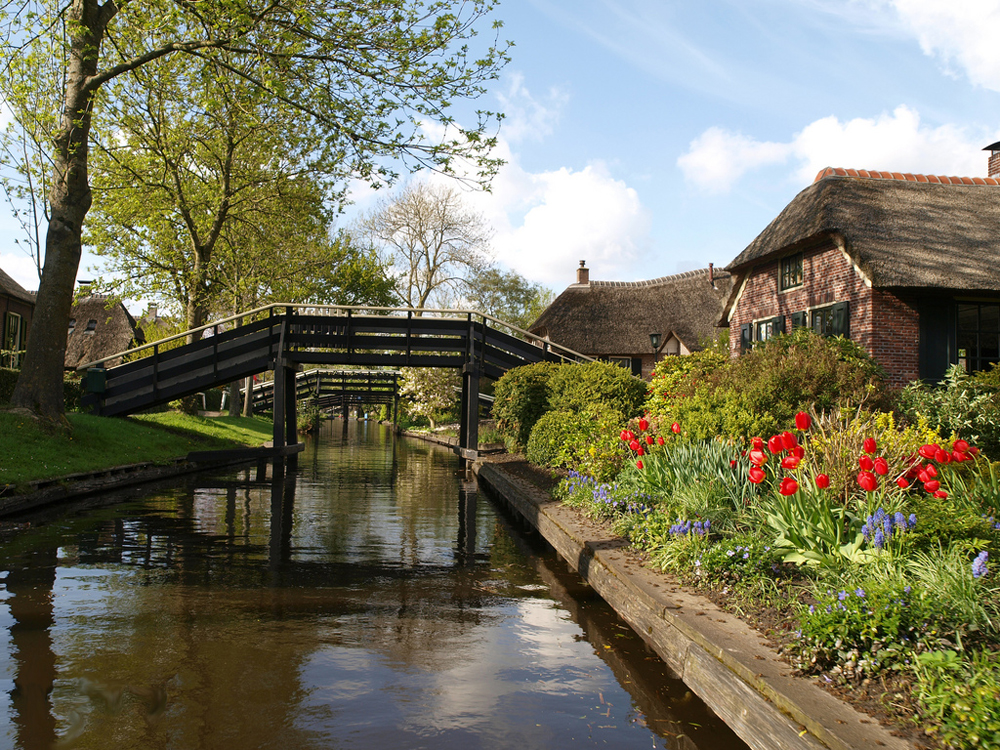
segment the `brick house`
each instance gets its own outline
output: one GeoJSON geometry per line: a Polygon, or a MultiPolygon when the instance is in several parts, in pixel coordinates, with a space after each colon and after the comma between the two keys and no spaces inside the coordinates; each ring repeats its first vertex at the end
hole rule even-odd
{"type": "Polygon", "coordinates": [[[917,379],[938,380],[951,363],[962,363],[969,372],[1000,361],[1000,180],[993,178],[957,178],[828,168],[819,173],[726,269],[733,275],[733,288],[720,323],[729,324],[731,349],[737,353],[764,339],[797,326],[808,326],[825,335],[843,334],[858,343],[886,369],[892,386],[900,386],[917,379]]]}
{"type": "Polygon", "coordinates": [[[709,268],[638,282],[591,281],[585,263],[581,261],[576,283],[571,285],[551,303],[530,328],[530,332],[580,353],[627,367],[637,376],[650,377],[655,361],[670,355],[684,355],[697,350],[720,334],[718,321],[731,287],[731,274],[709,268]],[[660,334],[659,347],[653,352],[650,333],[660,334]]]}
{"type": "Polygon", "coordinates": [[[21,353],[25,347],[35,305],[35,296],[22,287],[0,268],[0,352],[0,367],[20,367],[21,353]]]}

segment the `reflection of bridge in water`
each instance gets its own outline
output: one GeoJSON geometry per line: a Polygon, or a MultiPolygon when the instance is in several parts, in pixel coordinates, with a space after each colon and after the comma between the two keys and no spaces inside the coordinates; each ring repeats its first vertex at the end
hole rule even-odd
{"type": "Polygon", "coordinates": [[[296,426],[297,375],[304,364],[346,366],[354,368],[444,367],[462,371],[461,419],[458,452],[463,459],[476,459],[478,442],[478,413],[480,377],[496,379],[513,367],[543,361],[582,361],[590,359],[486,315],[470,311],[273,304],[85,365],[83,405],[97,414],[109,416],[128,415],[268,370],[273,371],[273,455],[292,456],[300,450],[296,426]],[[108,368],[105,364],[122,356],[132,361],[108,368]],[[177,346],[179,338],[200,335],[200,340],[177,346]]]}

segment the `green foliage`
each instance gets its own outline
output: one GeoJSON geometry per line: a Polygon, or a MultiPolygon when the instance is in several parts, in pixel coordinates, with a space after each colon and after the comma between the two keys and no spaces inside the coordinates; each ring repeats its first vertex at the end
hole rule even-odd
{"type": "Polygon", "coordinates": [[[695,560],[693,568],[696,579],[701,582],[724,586],[732,586],[744,589],[750,587],[759,588],[760,582],[775,577],[779,558],[773,547],[758,535],[742,533],[716,542],[709,547],[695,560]]]}
{"type": "Polygon", "coordinates": [[[584,411],[590,409],[616,412],[629,419],[641,413],[643,401],[647,391],[647,384],[620,366],[603,362],[592,362],[584,364],[565,364],[558,367],[549,379],[549,409],[556,411],[584,411]]]}
{"type": "Polygon", "coordinates": [[[323,418],[322,412],[317,402],[313,397],[298,404],[297,411],[297,428],[299,433],[310,433],[318,430],[323,418]]]}
{"type": "Polygon", "coordinates": [[[475,274],[469,281],[469,289],[466,296],[473,309],[492,316],[523,330],[527,329],[540,315],[551,302],[554,297],[552,291],[542,285],[530,282],[515,272],[506,272],[491,266],[475,274]]]}
{"type": "Polygon", "coordinates": [[[922,711],[922,721],[931,723],[928,734],[937,738],[948,747],[973,748],[1000,748],[1000,659],[996,654],[985,652],[963,655],[951,650],[926,652],[918,656],[913,667],[916,677],[915,696],[922,711]]]}
{"type": "Polygon", "coordinates": [[[868,576],[850,585],[843,580],[836,589],[821,584],[813,591],[815,602],[799,612],[802,635],[796,646],[798,656],[796,665],[808,673],[831,668],[851,680],[871,675],[886,666],[894,666],[905,662],[915,647],[931,638],[932,634],[928,619],[930,614],[911,588],[900,576],[868,576]]]}
{"type": "Polygon", "coordinates": [[[526,457],[535,464],[552,468],[573,467],[602,481],[611,480],[620,470],[625,457],[615,430],[623,421],[621,413],[609,411],[589,412],[552,411],[543,415],[533,427],[527,444],[526,457]]]}
{"type": "Polygon", "coordinates": [[[949,367],[941,383],[936,386],[913,382],[899,393],[897,409],[912,421],[923,420],[942,435],[957,435],[975,444],[992,456],[1000,456],[1000,377],[1000,371],[995,366],[989,371],[969,376],[959,364],[949,367]]]}
{"type": "Polygon", "coordinates": [[[560,366],[554,363],[543,362],[514,368],[506,372],[495,384],[493,409],[492,413],[497,429],[503,436],[509,450],[515,451],[524,450],[532,430],[538,420],[548,410],[549,396],[549,381],[554,373],[560,366]]]}
{"type": "Polygon", "coordinates": [[[785,562],[807,565],[841,566],[848,562],[861,562],[867,559],[867,552],[862,550],[864,540],[856,520],[849,515],[846,509],[829,490],[817,489],[814,483],[806,481],[799,485],[798,491],[785,496],[777,492],[771,493],[764,502],[764,511],[767,524],[777,535],[774,546],[785,562]]]}
{"type": "Polygon", "coordinates": [[[461,384],[460,376],[457,370],[449,368],[402,368],[399,393],[407,398],[406,408],[409,413],[428,419],[432,430],[442,417],[458,400],[461,384]]]}
{"type": "Polygon", "coordinates": [[[715,348],[686,357],[663,359],[657,366],[646,407],[650,413],[682,424],[685,435],[701,439],[722,435],[747,438],[757,435],[768,435],[785,428],[800,410],[824,411],[847,404],[874,403],[880,398],[883,375],[877,364],[856,344],[840,337],[824,338],[807,329],[797,329],[791,333],[768,340],[738,358],[730,359],[715,348]]]}
{"type": "Polygon", "coordinates": [[[978,633],[991,636],[997,634],[1000,623],[998,608],[997,591],[988,575],[978,579],[974,577],[971,563],[974,554],[956,545],[939,546],[927,552],[917,552],[907,563],[907,569],[920,584],[919,588],[928,607],[933,612],[941,637],[953,637],[959,646],[969,634],[978,633]]]}

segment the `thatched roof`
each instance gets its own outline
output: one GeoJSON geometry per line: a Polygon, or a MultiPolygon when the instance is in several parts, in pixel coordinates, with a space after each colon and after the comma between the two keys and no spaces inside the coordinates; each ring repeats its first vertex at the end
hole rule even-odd
{"type": "Polygon", "coordinates": [[[1000,186],[997,181],[980,178],[945,178],[836,169],[822,170],[814,183],[799,193],[756,239],[726,267],[730,272],[739,273],[760,261],[826,239],[840,240],[850,256],[876,287],[944,288],[958,290],[1000,290],[1000,186]]]}
{"type": "MultiPolygon", "coordinates": [[[[136,329],[135,319],[119,301],[108,308],[109,298],[99,295],[92,295],[80,299],[73,306],[71,312],[71,326],[68,332],[66,356],[64,362],[65,367],[69,369],[126,350],[135,343],[143,343],[142,332],[136,329]]],[[[117,360],[108,364],[118,364],[117,360]]]]}
{"type": "Polygon", "coordinates": [[[11,277],[0,268],[0,293],[7,296],[32,304],[36,303],[34,295],[27,291],[22,287],[11,277]]]}
{"type": "Polygon", "coordinates": [[[646,281],[632,282],[592,281],[588,284],[573,284],[560,294],[531,327],[531,331],[578,352],[598,356],[651,354],[649,332],[660,332],[665,342],[673,332],[689,350],[698,350],[702,342],[715,336],[718,330],[716,326],[733,282],[729,273],[714,270],[714,286],[709,280],[709,269],[702,269],[646,281]]]}

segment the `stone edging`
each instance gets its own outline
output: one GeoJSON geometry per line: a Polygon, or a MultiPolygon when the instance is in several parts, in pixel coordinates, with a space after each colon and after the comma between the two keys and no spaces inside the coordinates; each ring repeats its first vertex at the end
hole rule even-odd
{"type": "Polygon", "coordinates": [[[687,592],[672,579],[643,567],[623,539],[551,498],[549,494],[504,470],[502,464],[478,463],[473,467],[481,484],[531,523],[583,578],[641,635],[676,674],[754,750],[861,750],[865,748],[888,748],[892,750],[913,750],[913,746],[808,679],[791,675],[791,667],[767,646],[762,635],[706,599],[687,592]]]}

